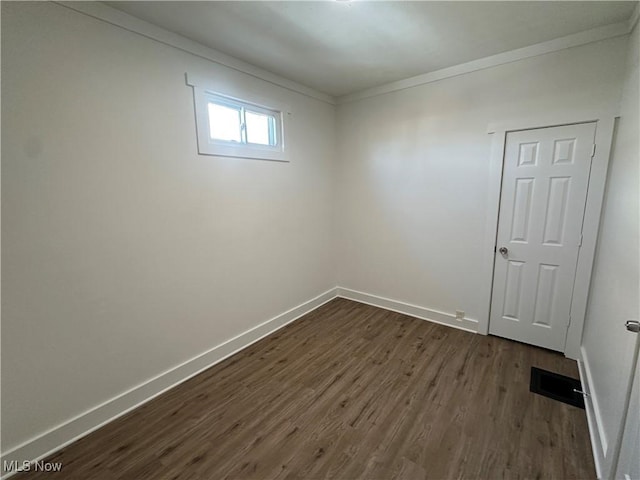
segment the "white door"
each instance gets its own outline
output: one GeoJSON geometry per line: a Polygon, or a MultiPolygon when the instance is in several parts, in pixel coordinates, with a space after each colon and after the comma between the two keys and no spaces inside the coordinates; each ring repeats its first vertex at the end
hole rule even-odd
{"type": "Polygon", "coordinates": [[[495,335],[563,352],[570,318],[570,309],[582,227],[595,134],[596,123],[585,123],[572,125],[509,132],[506,139],[497,241],[489,332],[495,335]]]}
{"type": "Polygon", "coordinates": [[[617,464],[615,480],[640,480],[640,359],[638,356],[638,350],[640,341],[637,341],[635,351],[635,365],[632,369],[631,381],[629,389],[630,395],[626,412],[626,420],[621,441],[619,459],[617,464]]]}

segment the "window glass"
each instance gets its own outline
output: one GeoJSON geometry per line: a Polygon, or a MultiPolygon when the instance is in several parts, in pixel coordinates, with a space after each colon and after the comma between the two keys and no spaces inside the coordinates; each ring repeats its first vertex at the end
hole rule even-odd
{"type": "Polygon", "coordinates": [[[241,132],[241,109],[216,103],[208,102],[209,129],[210,139],[236,142],[240,143],[242,141],[241,132]]]}
{"type": "Polygon", "coordinates": [[[245,115],[247,142],[260,145],[275,146],[276,144],[275,131],[275,119],[273,116],[246,110],[245,115]]]}

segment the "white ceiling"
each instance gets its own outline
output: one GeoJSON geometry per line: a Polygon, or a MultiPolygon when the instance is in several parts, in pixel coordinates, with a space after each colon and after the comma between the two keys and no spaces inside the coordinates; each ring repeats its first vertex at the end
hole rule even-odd
{"type": "Polygon", "coordinates": [[[326,1],[273,2],[225,1],[197,2],[149,1],[106,2],[106,4],[224,53],[333,96],[341,96],[372,87],[597,27],[626,20],[630,17],[637,2],[597,1],[512,2],[326,1]]]}

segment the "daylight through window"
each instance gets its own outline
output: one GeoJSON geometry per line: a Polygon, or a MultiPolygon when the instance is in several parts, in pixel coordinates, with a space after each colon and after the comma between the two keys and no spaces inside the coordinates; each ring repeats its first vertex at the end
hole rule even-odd
{"type": "Polygon", "coordinates": [[[278,145],[276,122],[277,112],[273,112],[254,106],[246,106],[239,103],[213,99],[208,102],[209,137],[214,141],[231,142],[274,147],[278,145]]]}

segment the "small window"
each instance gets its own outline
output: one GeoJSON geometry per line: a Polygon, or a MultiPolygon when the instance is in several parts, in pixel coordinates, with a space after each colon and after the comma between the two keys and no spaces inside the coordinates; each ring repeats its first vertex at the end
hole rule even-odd
{"type": "Polygon", "coordinates": [[[283,111],[228,96],[192,85],[194,89],[199,154],[252,158],[283,161],[287,160],[283,136],[283,111]]]}
{"type": "Polygon", "coordinates": [[[280,112],[265,109],[242,102],[232,101],[224,97],[207,94],[208,100],[207,109],[210,140],[214,142],[231,142],[272,147],[278,147],[278,136],[277,119],[280,115],[280,112]]]}

